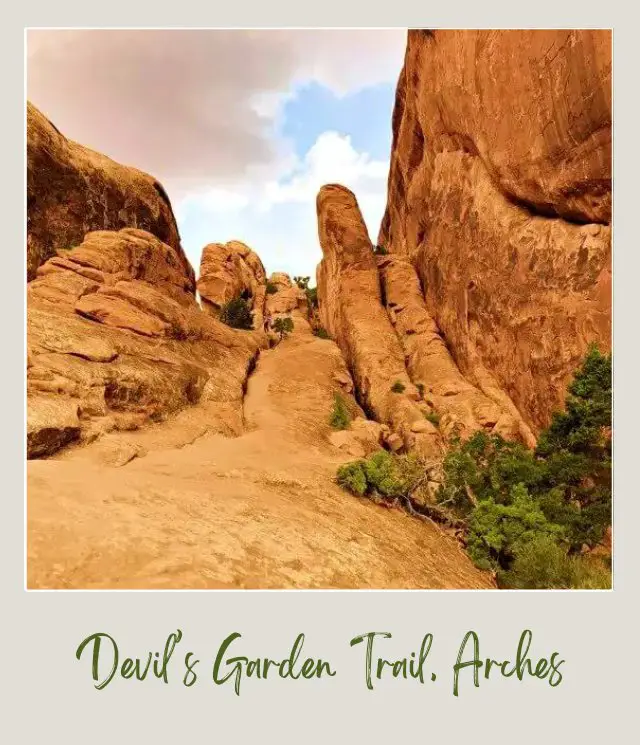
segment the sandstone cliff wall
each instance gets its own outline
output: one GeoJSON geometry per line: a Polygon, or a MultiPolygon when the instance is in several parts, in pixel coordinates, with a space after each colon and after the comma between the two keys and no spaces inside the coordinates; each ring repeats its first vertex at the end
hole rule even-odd
{"type": "Polygon", "coordinates": [[[535,432],[548,423],[552,411],[562,405],[567,383],[592,340],[609,349],[611,342],[611,39],[608,31],[549,31],[409,31],[404,67],[399,80],[393,120],[393,141],[387,205],[378,240],[393,256],[406,257],[418,271],[428,309],[467,381],[483,390],[502,389],[535,432]]]}
{"type": "Polygon", "coordinates": [[[38,267],[55,254],[57,249],[67,249],[79,245],[87,232],[98,230],[117,230],[128,227],[146,230],[174,249],[193,287],[194,273],[182,250],[176,223],[169,200],[162,186],[152,177],[134,168],[121,165],[105,156],[66,139],[36,107],[27,103],[27,280],[33,279],[38,267]]]}

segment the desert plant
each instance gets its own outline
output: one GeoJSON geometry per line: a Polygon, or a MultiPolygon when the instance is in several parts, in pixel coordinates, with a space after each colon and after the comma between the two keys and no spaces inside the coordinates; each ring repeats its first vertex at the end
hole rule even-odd
{"type": "Polygon", "coordinates": [[[438,413],[434,411],[430,411],[424,413],[425,418],[436,427],[439,427],[440,423],[440,417],[438,413]]]}
{"type": "Polygon", "coordinates": [[[424,398],[425,389],[425,385],[423,383],[419,382],[417,384],[416,382],[416,387],[421,398],[424,398]]]}
{"type": "Polygon", "coordinates": [[[345,400],[338,392],[334,396],[334,404],[330,416],[329,423],[334,429],[343,430],[348,428],[351,420],[351,417],[345,400]]]}
{"type": "Polygon", "coordinates": [[[377,244],[374,248],[374,254],[379,255],[388,255],[388,252],[386,248],[382,246],[378,245],[377,244]]]}
{"type": "Polygon", "coordinates": [[[236,297],[222,306],[220,313],[220,320],[227,325],[233,328],[247,330],[253,329],[253,320],[252,313],[249,307],[247,300],[241,297],[236,297]]]}
{"type": "Polygon", "coordinates": [[[337,483],[346,490],[358,496],[364,496],[367,490],[367,482],[363,460],[351,462],[339,467],[337,471],[337,483]]]}
{"type": "MultiPolygon", "coordinates": [[[[533,452],[520,443],[507,441],[498,435],[480,431],[464,442],[454,437],[442,465],[442,483],[436,495],[436,502],[427,508],[436,519],[446,518],[464,530],[468,554],[478,566],[493,571],[500,586],[519,588],[606,588],[611,586],[611,571],[605,560],[584,548],[594,548],[602,539],[611,517],[611,356],[604,356],[593,347],[589,351],[568,389],[565,411],[554,414],[551,425],[541,433],[537,447],[533,452]]],[[[344,486],[355,493],[391,499],[403,497],[407,507],[417,504],[412,497],[428,482],[427,466],[406,455],[393,455],[385,451],[374,454],[353,468],[358,474],[357,491],[344,481],[344,486]]]]}
{"type": "Polygon", "coordinates": [[[293,331],[294,327],[293,320],[289,316],[285,317],[280,317],[276,318],[272,325],[274,331],[279,334],[280,340],[284,339],[289,333],[293,331]]]}
{"type": "Polygon", "coordinates": [[[414,455],[394,455],[383,449],[372,454],[368,458],[355,461],[345,465],[338,469],[338,483],[346,489],[359,496],[368,495],[390,500],[410,495],[424,475],[424,466],[414,455]]]}
{"type": "Polygon", "coordinates": [[[322,327],[315,327],[317,328],[313,329],[313,334],[318,337],[322,339],[330,339],[330,336],[326,330],[322,327]]]}
{"type": "Polygon", "coordinates": [[[318,305],[317,287],[312,288],[306,288],[306,294],[307,302],[310,312],[318,308],[319,304],[318,305]]]}
{"type": "Polygon", "coordinates": [[[401,393],[405,391],[405,386],[400,380],[396,380],[391,387],[391,391],[395,393],[401,393]]]}
{"type": "Polygon", "coordinates": [[[306,291],[308,289],[308,285],[310,280],[309,276],[304,277],[300,276],[294,276],[293,281],[297,285],[299,289],[306,291]]]}
{"type": "Polygon", "coordinates": [[[270,294],[275,294],[278,292],[278,288],[276,284],[270,281],[267,281],[266,286],[266,293],[272,295],[270,294]]]}

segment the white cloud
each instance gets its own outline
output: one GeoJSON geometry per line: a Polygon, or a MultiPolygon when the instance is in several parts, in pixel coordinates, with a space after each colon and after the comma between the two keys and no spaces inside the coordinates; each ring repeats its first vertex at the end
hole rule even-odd
{"type": "Polygon", "coordinates": [[[67,137],[156,176],[166,188],[177,216],[186,251],[197,271],[202,247],[212,241],[242,240],[258,251],[269,271],[282,270],[294,274],[310,274],[320,257],[314,199],[322,183],[340,182],[355,192],[371,234],[375,239],[384,207],[388,164],[354,149],[350,139],[329,131],[322,134],[302,159],[297,157],[290,142],[277,135],[282,108],[302,84],[314,81],[329,88],[336,95],[345,95],[378,83],[396,83],[404,55],[406,32],[402,30],[175,31],[167,30],[29,30],[28,35],[28,96],[67,137]]]}
{"type": "Polygon", "coordinates": [[[206,225],[215,231],[215,241],[242,240],[251,246],[261,257],[268,271],[285,271],[291,274],[313,275],[321,254],[318,240],[315,201],[318,190],[326,183],[340,183],[355,192],[371,237],[375,241],[385,205],[388,162],[373,159],[367,154],[355,150],[349,137],[330,131],[322,133],[302,159],[289,161],[289,167],[278,180],[266,179],[261,182],[246,182],[232,192],[211,191],[188,196],[177,205],[179,214],[184,218],[183,242],[191,260],[197,270],[201,249],[206,240],[195,225],[206,225]]]}
{"type": "Polygon", "coordinates": [[[274,136],[280,109],[301,83],[315,81],[328,87],[340,96],[380,82],[396,82],[403,59],[406,31],[394,30],[266,30],[29,30],[27,37],[28,62],[27,77],[28,96],[65,135],[124,163],[133,165],[158,177],[174,200],[193,189],[216,186],[226,188],[231,181],[245,178],[252,170],[280,168],[287,147],[274,136]]]}

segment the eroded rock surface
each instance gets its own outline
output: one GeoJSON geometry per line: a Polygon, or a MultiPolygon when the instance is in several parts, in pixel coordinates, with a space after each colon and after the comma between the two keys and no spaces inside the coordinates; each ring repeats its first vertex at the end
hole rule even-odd
{"type": "Polygon", "coordinates": [[[87,232],[98,230],[117,230],[128,227],[146,230],[174,249],[177,260],[192,286],[194,274],[181,248],[177,226],[169,200],[161,184],[152,177],[134,168],[122,165],[101,154],[66,139],[36,107],[27,103],[27,279],[33,279],[39,266],[55,254],[57,249],[68,249],[79,245],[87,232]]]}
{"type": "Polygon", "coordinates": [[[426,308],[415,268],[405,259],[385,255],[377,261],[383,284],[388,314],[404,349],[407,369],[411,379],[423,392],[424,398],[431,408],[434,420],[438,421],[441,432],[448,438],[456,433],[465,440],[479,429],[497,433],[508,439],[520,439],[530,444],[534,441],[533,435],[508,397],[494,386],[489,387],[486,394],[467,381],[460,372],[451,356],[434,320],[426,308]]]}
{"type": "Polygon", "coordinates": [[[232,241],[225,244],[217,243],[210,244],[204,247],[201,259],[200,272],[197,287],[204,308],[214,315],[218,316],[222,307],[234,298],[243,296],[254,313],[254,328],[259,328],[262,323],[266,291],[266,275],[261,260],[255,252],[243,243],[238,241],[232,241]]]}
{"type": "Polygon", "coordinates": [[[269,277],[269,284],[275,288],[276,292],[267,294],[266,303],[267,311],[271,317],[279,315],[287,314],[296,309],[302,312],[306,312],[307,308],[307,302],[305,293],[296,285],[286,273],[276,272],[269,277]]]}
{"type": "Polygon", "coordinates": [[[247,374],[261,343],[259,335],[230,329],[202,311],[194,299],[190,277],[176,251],[147,232],[133,229],[91,232],[77,249],[61,252],[38,269],[37,276],[28,286],[28,357],[27,384],[29,419],[28,457],[50,455],[70,441],[91,439],[108,431],[133,429],[203,401],[210,406],[211,427],[231,433],[242,430],[242,403],[247,374]]]}
{"type": "Polygon", "coordinates": [[[410,31],[404,67],[399,79],[393,121],[393,144],[386,211],[377,242],[393,254],[407,257],[418,270],[429,311],[467,381],[486,392],[492,386],[508,396],[535,432],[547,424],[554,409],[561,407],[568,382],[592,340],[609,349],[611,341],[611,37],[609,31],[439,31],[410,31]]]}
{"type": "Polygon", "coordinates": [[[382,303],[379,276],[371,244],[355,196],[347,189],[338,185],[326,185],[319,191],[317,203],[320,242],[324,257],[318,268],[317,280],[320,315],[323,325],[340,347],[353,374],[360,403],[370,416],[390,427],[395,438],[389,444],[397,443],[398,447],[415,448],[429,455],[439,453],[439,439],[436,429],[425,420],[425,410],[419,405],[420,394],[409,378],[405,366],[404,353],[382,303]],[[415,432],[417,422],[425,431],[415,432]]]}

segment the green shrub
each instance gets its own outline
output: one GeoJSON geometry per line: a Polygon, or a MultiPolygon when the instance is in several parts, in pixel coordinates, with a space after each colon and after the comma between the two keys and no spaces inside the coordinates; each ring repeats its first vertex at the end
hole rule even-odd
{"type": "Polygon", "coordinates": [[[425,390],[425,386],[423,383],[419,382],[415,384],[421,398],[425,397],[424,396],[425,390]]]}
{"type": "Polygon", "coordinates": [[[310,309],[310,310],[317,309],[319,304],[318,305],[317,287],[312,288],[307,288],[306,291],[307,303],[310,309]]]}
{"type": "Polygon", "coordinates": [[[412,455],[394,455],[383,449],[374,453],[364,460],[360,459],[345,465],[338,469],[337,478],[338,483],[351,492],[360,496],[367,495],[376,496],[385,499],[393,499],[410,494],[424,475],[424,468],[418,459],[412,455]]]}
{"type": "Polygon", "coordinates": [[[440,417],[438,413],[434,411],[429,411],[424,414],[425,418],[436,427],[439,427],[440,423],[440,417]]]}
{"type": "Polygon", "coordinates": [[[308,290],[308,286],[310,279],[309,275],[305,277],[299,276],[294,276],[293,281],[297,285],[299,289],[306,291],[308,290]]]}
{"type": "Polygon", "coordinates": [[[329,423],[334,429],[343,430],[348,428],[350,424],[351,418],[347,405],[344,399],[340,394],[336,393],[334,397],[334,405],[330,417],[329,423]]]}
{"type": "Polygon", "coordinates": [[[285,317],[280,317],[276,318],[272,325],[272,329],[279,334],[280,340],[286,337],[289,333],[293,331],[294,327],[293,320],[289,316],[285,317]]]}
{"type": "Polygon", "coordinates": [[[270,294],[275,294],[278,292],[278,288],[276,284],[270,281],[267,281],[266,288],[266,293],[272,295],[270,294]]]}
{"type": "Polygon", "coordinates": [[[419,462],[413,455],[393,455],[387,451],[382,450],[374,453],[366,460],[364,465],[368,488],[383,497],[394,498],[407,495],[412,491],[418,480],[425,473],[419,462]]]}
{"type": "Polygon", "coordinates": [[[388,255],[388,252],[386,248],[382,246],[378,245],[377,244],[374,248],[374,254],[379,255],[388,255]]]}
{"type": "Polygon", "coordinates": [[[253,319],[251,311],[247,302],[243,297],[236,297],[228,302],[221,308],[220,315],[220,320],[227,325],[233,328],[240,329],[249,330],[253,328],[253,319]]]}
{"type": "Polygon", "coordinates": [[[498,580],[501,586],[514,589],[609,589],[611,585],[611,570],[603,560],[585,555],[569,555],[566,547],[549,536],[540,536],[525,544],[517,551],[513,562],[509,571],[503,571],[498,574],[498,580]]]}
{"type": "Polygon", "coordinates": [[[400,380],[396,380],[391,387],[391,391],[395,393],[400,393],[404,392],[405,388],[405,386],[400,380]]]}
{"type": "Polygon", "coordinates": [[[501,584],[514,587],[598,587],[610,585],[610,571],[578,554],[583,546],[594,547],[601,541],[611,520],[611,356],[604,356],[595,347],[591,347],[568,389],[565,411],[554,414],[550,426],[540,434],[537,450],[531,451],[521,444],[506,441],[499,436],[479,432],[465,442],[454,441],[443,462],[443,483],[437,494],[437,502],[468,521],[468,552],[477,565],[495,570],[501,584]]]}
{"type": "Polygon", "coordinates": [[[518,553],[524,549],[528,543],[543,537],[559,540],[565,535],[561,526],[550,523],[522,484],[512,487],[509,505],[497,503],[490,498],[479,503],[470,516],[467,549],[472,560],[481,568],[497,570],[508,569],[518,553]]]}
{"type": "Polygon", "coordinates": [[[318,337],[322,339],[330,339],[330,336],[326,330],[322,327],[318,327],[313,330],[313,334],[318,337]]]}
{"type": "Polygon", "coordinates": [[[338,468],[337,475],[337,483],[346,490],[358,496],[364,496],[367,490],[367,482],[365,473],[363,460],[358,460],[344,465],[338,468]]]}

